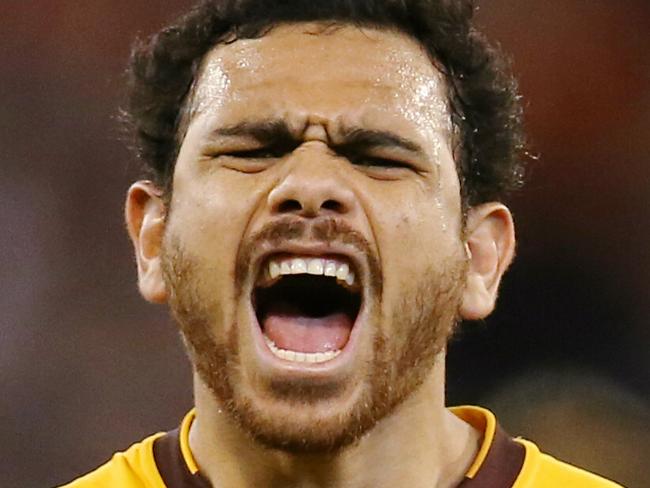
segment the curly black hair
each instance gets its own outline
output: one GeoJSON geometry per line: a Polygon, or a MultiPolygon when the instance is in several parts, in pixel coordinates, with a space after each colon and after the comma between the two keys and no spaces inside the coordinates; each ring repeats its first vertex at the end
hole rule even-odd
{"type": "Polygon", "coordinates": [[[190,90],[203,57],[217,44],[262,36],[275,25],[292,22],[320,21],[399,29],[419,41],[446,77],[453,123],[456,130],[455,157],[461,185],[462,202],[465,208],[484,202],[504,199],[509,192],[520,187],[523,181],[525,139],[522,126],[522,111],[516,81],[510,73],[509,64],[498,49],[490,45],[471,22],[476,9],[474,0],[202,0],[174,23],[145,41],[138,41],[134,46],[129,67],[129,96],[123,115],[136,152],[150,178],[167,194],[171,192],[172,178],[179,147],[179,127],[190,90]]]}

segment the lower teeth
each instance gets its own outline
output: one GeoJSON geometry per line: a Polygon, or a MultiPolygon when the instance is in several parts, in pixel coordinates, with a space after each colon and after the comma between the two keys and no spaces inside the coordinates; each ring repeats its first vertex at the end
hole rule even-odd
{"type": "Polygon", "coordinates": [[[318,363],[326,362],[334,358],[340,354],[340,350],[312,353],[308,353],[282,349],[278,348],[273,341],[266,336],[264,336],[266,342],[273,354],[279,358],[295,362],[318,363]]]}

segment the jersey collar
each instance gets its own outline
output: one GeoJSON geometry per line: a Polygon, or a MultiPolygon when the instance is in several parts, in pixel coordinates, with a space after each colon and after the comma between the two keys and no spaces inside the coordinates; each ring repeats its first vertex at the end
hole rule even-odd
{"type": "MultiPolygon", "coordinates": [[[[490,411],[479,407],[465,406],[450,408],[451,412],[484,434],[477,456],[458,488],[508,488],[512,487],[522,469],[525,457],[525,447],[513,439],[503,431],[490,411]]],[[[211,488],[210,483],[200,473],[189,446],[189,435],[190,427],[195,417],[195,411],[191,410],[184,418],[179,428],[155,439],[153,447],[154,458],[159,472],[167,488],[211,488]]]]}

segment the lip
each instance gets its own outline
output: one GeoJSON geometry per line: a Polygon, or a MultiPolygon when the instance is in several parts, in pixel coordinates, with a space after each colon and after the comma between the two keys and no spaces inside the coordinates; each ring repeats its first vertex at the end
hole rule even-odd
{"type": "Polygon", "coordinates": [[[296,378],[303,378],[308,377],[313,380],[327,380],[339,374],[343,374],[351,368],[361,335],[366,328],[368,309],[368,288],[363,284],[367,282],[367,268],[356,250],[350,246],[330,245],[304,245],[292,244],[263,249],[254,260],[253,271],[253,280],[250,287],[247,306],[253,341],[253,348],[261,366],[260,370],[275,377],[296,378]],[[310,256],[323,258],[341,256],[348,260],[361,280],[361,304],[348,340],[346,344],[338,355],[330,360],[320,363],[313,363],[289,361],[278,357],[270,350],[264,338],[261,325],[258,320],[253,304],[253,294],[255,279],[260,272],[261,266],[273,255],[291,254],[299,256],[310,256]]]}

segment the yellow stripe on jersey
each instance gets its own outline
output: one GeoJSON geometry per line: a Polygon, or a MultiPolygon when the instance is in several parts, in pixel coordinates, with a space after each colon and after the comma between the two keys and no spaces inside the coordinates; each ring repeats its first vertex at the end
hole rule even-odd
{"type": "Polygon", "coordinates": [[[189,445],[189,438],[190,428],[196,416],[194,408],[185,417],[181,423],[180,432],[180,447],[183,458],[191,474],[196,475],[199,470],[198,466],[194,458],[189,445]]]}
{"type": "Polygon", "coordinates": [[[493,442],[497,424],[495,416],[489,411],[480,407],[468,406],[459,406],[448,409],[455,415],[469,424],[477,430],[484,433],[482,443],[476,458],[465,476],[468,478],[473,479],[483,463],[493,442]]]}

